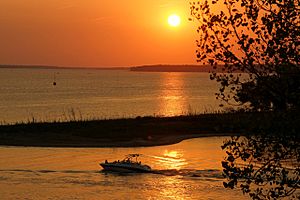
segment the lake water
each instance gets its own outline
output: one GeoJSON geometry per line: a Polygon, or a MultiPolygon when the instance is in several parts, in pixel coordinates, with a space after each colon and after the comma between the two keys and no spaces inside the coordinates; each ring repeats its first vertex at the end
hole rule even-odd
{"type": "MultiPolygon", "coordinates": [[[[200,138],[184,141],[175,145],[141,148],[40,148],[0,147],[0,199],[28,199],[32,200],[49,199],[110,199],[175,199],[212,199],[248,199],[238,190],[226,190],[222,184],[221,167],[220,163],[225,156],[220,147],[224,138],[200,138]],[[129,174],[103,173],[98,163],[106,159],[110,161],[119,160],[129,153],[143,153],[142,162],[148,164],[154,169],[154,173],[146,174],[129,174]]],[[[11,123],[23,121],[40,120],[44,121],[82,119],[132,117],[154,115],[172,116],[196,112],[210,112],[219,110],[214,94],[217,90],[216,83],[209,80],[209,73],[167,73],[133,72],[122,70],[74,70],[62,69],[58,70],[48,69],[0,69],[0,123],[11,123]],[[52,85],[55,80],[57,85],[52,85]]]]}
{"type": "Polygon", "coordinates": [[[168,199],[179,200],[194,199],[213,200],[217,199],[224,200],[235,200],[250,199],[243,195],[240,190],[230,190],[223,187],[223,179],[221,175],[221,167],[220,163],[225,155],[220,146],[225,138],[212,138],[202,138],[187,140],[177,144],[157,147],[123,148],[33,148],[11,147],[0,147],[0,195],[1,199],[28,199],[32,200],[51,199],[76,199],[83,200],[102,199],[106,200],[115,199],[119,200],[126,199],[168,199]],[[140,158],[142,162],[149,165],[154,169],[154,173],[144,174],[129,174],[107,173],[102,172],[98,163],[103,162],[106,158],[110,161],[121,159],[128,153],[140,153],[144,155],[140,158]]]}
{"type": "Polygon", "coordinates": [[[219,110],[219,102],[215,98],[214,94],[217,90],[217,84],[213,81],[209,81],[209,73],[185,73],[133,72],[125,70],[103,70],[37,69],[0,69],[0,122],[5,123],[11,123],[32,120],[32,119],[45,121],[78,119],[83,118],[87,119],[94,118],[110,118],[131,117],[153,115],[160,115],[169,116],[197,112],[211,112],[219,110]],[[53,86],[53,81],[56,81],[57,85],[53,86]]]}

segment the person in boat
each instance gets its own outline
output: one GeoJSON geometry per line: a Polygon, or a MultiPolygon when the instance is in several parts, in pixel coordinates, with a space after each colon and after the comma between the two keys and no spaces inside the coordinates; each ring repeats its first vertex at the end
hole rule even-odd
{"type": "Polygon", "coordinates": [[[105,161],[106,165],[108,162],[106,159],[105,161]]]}

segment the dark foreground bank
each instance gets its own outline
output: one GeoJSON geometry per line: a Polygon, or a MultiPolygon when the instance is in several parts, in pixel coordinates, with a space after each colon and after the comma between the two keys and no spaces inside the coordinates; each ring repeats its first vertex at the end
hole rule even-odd
{"type": "Polygon", "coordinates": [[[86,121],[56,122],[29,123],[25,124],[5,125],[0,126],[0,145],[15,146],[57,147],[122,147],[151,146],[173,144],[189,138],[215,136],[223,136],[242,135],[256,133],[262,133],[266,131],[293,131],[298,134],[300,122],[298,112],[285,114],[271,113],[250,113],[244,112],[242,113],[204,114],[188,116],[164,117],[141,117],[125,119],[98,120],[86,121]]]}

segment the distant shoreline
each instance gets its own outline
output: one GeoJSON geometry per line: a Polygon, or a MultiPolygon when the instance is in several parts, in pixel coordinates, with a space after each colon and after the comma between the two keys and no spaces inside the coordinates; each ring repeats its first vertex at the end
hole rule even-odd
{"type": "MultiPolygon", "coordinates": [[[[145,65],[141,66],[138,66],[132,67],[131,66],[130,71],[137,72],[211,72],[213,69],[213,67],[209,65],[145,65]]],[[[220,71],[219,68],[218,70],[220,71]]]]}
{"type": "Polygon", "coordinates": [[[122,119],[94,120],[83,120],[64,122],[34,122],[25,124],[23,123],[11,125],[0,125],[0,146],[7,146],[48,147],[142,147],[174,144],[186,139],[204,137],[239,136],[247,134],[260,133],[271,130],[290,130],[298,132],[300,123],[299,111],[287,113],[263,112],[222,113],[208,114],[190,115],[170,117],[141,117],[122,119]],[[285,122],[281,119],[283,115],[285,122]]]}
{"type": "Polygon", "coordinates": [[[128,70],[131,68],[129,67],[70,67],[56,66],[38,65],[0,65],[0,69],[50,69],[57,70],[62,69],[85,70],[128,70]]]}
{"type": "Polygon", "coordinates": [[[212,71],[212,67],[207,65],[143,65],[139,66],[123,67],[72,67],[58,66],[36,65],[0,65],[0,69],[51,69],[55,70],[64,69],[69,70],[67,69],[78,70],[126,70],[134,72],[208,72],[212,71]]]}
{"type": "MultiPolygon", "coordinates": [[[[81,67],[79,66],[75,67],[69,66],[71,67],[63,66],[31,65],[8,65],[0,64],[0,69],[47,69],[60,70],[60,69],[71,70],[122,70],[134,72],[181,72],[202,73],[208,73],[213,71],[219,73],[225,73],[224,68],[223,70],[223,65],[219,65],[214,67],[209,65],[170,65],[166,64],[148,65],[133,66],[113,67],[81,67]]],[[[233,72],[231,73],[246,73],[238,70],[233,72]]]]}

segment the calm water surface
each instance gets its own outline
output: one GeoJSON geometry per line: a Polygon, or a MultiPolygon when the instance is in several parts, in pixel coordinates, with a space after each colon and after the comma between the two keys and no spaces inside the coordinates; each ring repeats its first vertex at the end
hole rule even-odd
{"type": "Polygon", "coordinates": [[[166,146],[141,148],[30,148],[0,147],[0,195],[1,199],[100,199],[172,199],[176,200],[183,199],[223,199],[235,199],[237,200],[248,199],[248,197],[242,195],[239,190],[228,190],[223,188],[220,162],[224,156],[220,146],[225,138],[199,138],[184,141],[178,144],[166,146]],[[121,159],[125,155],[131,153],[142,153],[142,162],[150,165],[156,172],[149,174],[129,174],[107,173],[101,172],[98,163],[108,159],[109,161],[121,159]]]}
{"type": "Polygon", "coordinates": [[[148,72],[132,72],[124,70],[74,70],[62,69],[58,70],[48,69],[0,69],[0,122],[6,122],[10,123],[18,121],[26,121],[34,119],[46,121],[78,119],[83,118],[87,119],[92,118],[110,118],[131,117],[151,115],[163,115],[168,116],[184,114],[192,112],[204,112],[216,111],[220,102],[216,102],[214,94],[217,90],[216,82],[209,80],[209,73],[170,73],[148,72]],[[52,83],[54,80],[58,83],[55,87],[52,83]]]}
{"type": "MultiPolygon", "coordinates": [[[[158,147],[136,148],[40,148],[0,147],[0,199],[28,199],[32,200],[49,199],[156,199],[234,199],[248,199],[240,191],[223,189],[220,163],[224,156],[220,147],[224,138],[200,138],[184,141],[178,144],[158,147]],[[154,168],[154,173],[146,174],[131,174],[103,173],[98,163],[106,160],[119,160],[129,153],[143,153],[142,161],[154,168]]],[[[133,72],[122,70],[58,70],[36,69],[0,69],[0,123],[11,123],[35,119],[44,121],[98,118],[110,118],[131,117],[151,115],[162,115],[169,116],[197,112],[216,111],[219,103],[215,99],[214,94],[217,89],[215,82],[209,80],[208,73],[153,73],[133,72]],[[56,87],[52,84],[54,80],[58,83],[56,87]]]]}

